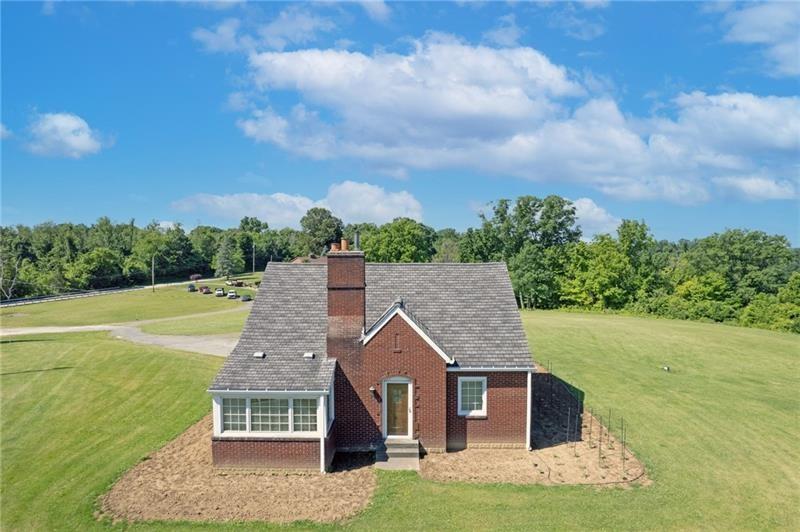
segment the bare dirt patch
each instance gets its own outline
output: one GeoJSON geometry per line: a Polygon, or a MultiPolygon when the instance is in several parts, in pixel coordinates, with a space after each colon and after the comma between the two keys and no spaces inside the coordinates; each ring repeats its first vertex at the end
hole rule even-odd
{"type": "Polygon", "coordinates": [[[211,458],[211,418],[210,414],[174,440],[126,473],[101,500],[101,512],[115,520],[138,521],[163,520],[216,521],[266,521],[282,523],[300,520],[330,522],[350,518],[366,507],[376,487],[374,470],[361,463],[346,463],[336,472],[331,473],[214,469],[211,458]]]}
{"type": "Polygon", "coordinates": [[[555,435],[551,440],[542,434],[535,434],[534,441],[541,447],[531,451],[520,449],[471,449],[443,454],[428,454],[420,464],[422,477],[433,480],[464,482],[563,485],[577,484],[604,485],[649,484],[643,465],[627,448],[624,452],[625,459],[623,468],[623,450],[620,443],[604,429],[602,443],[599,439],[600,428],[596,419],[592,419],[594,433],[590,441],[588,429],[590,415],[586,414],[583,429],[573,441],[567,441],[555,435]]]}

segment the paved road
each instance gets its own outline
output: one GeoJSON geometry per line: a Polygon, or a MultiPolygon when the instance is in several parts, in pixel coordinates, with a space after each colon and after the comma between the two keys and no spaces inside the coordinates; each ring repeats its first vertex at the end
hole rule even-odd
{"type": "Polygon", "coordinates": [[[133,342],[192,352],[225,357],[233,350],[239,337],[238,333],[226,334],[193,336],[177,335],[160,335],[145,333],[139,327],[146,324],[185,318],[200,318],[220,314],[245,311],[251,309],[249,303],[236,308],[206,313],[117,324],[74,326],[59,326],[27,327],[0,329],[0,337],[6,336],[101,331],[109,331],[112,336],[133,342]]]}

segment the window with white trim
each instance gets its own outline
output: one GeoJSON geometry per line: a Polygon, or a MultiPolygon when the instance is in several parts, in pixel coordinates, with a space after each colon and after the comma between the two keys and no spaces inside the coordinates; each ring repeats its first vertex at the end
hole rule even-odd
{"type": "MultiPolygon", "coordinates": [[[[319,403],[317,398],[247,397],[221,397],[220,407],[221,419],[221,433],[230,432],[238,433],[243,432],[257,434],[289,435],[293,433],[305,433],[305,437],[317,432],[319,426],[317,409],[319,403]]],[[[323,411],[323,416],[328,412],[323,411]]]]}
{"type": "Polygon", "coordinates": [[[458,414],[461,416],[486,416],[486,411],[487,381],[486,377],[458,377],[458,414]]]}
{"type": "Polygon", "coordinates": [[[243,398],[223,398],[222,403],[223,431],[247,431],[247,401],[243,398]]]}
{"type": "Polygon", "coordinates": [[[317,399],[293,399],[293,430],[297,432],[312,432],[317,430],[317,399]]]}
{"type": "Polygon", "coordinates": [[[289,432],[290,428],[289,423],[289,399],[263,398],[255,398],[250,400],[251,406],[251,431],[258,432],[289,432]]]}

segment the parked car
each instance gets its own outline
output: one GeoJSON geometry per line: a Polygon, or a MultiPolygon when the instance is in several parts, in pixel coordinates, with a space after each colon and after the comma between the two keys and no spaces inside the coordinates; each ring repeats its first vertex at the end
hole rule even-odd
{"type": "Polygon", "coordinates": [[[228,290],[227,297],[229,299],[236,299],[238,296],[235,290],[230,290],[229,292],[228,290]]]}
{"type": "Polygon", "coordinates": [[[194,284],[190,283],[187,287],[187,291],[190,292],[195,292],[197,291],[197,287],[194,284]]]}
{"type": "Polygon", "coordinates": [[[211,294],[211,291],[209,287],[207,286],[201,286],[200,289],[199,289],[202,294],[211,294]]]}
{"type": "Polygon", "coordinates": [[[225,294],[225,290],[222,288],[217,288],[215,291],[215,296],[218,297],[223,297],[227,294],[225,294]]]}
{"type": "Polygon", "coordinates": [[[199,274],[193,274],[188,278],[192,281],[197,281],[201,279],[203,275],[199,274]]]}
{"type": "Polygon", "coordinates": [[[252,300],[252,297],[248,294],[244,294],[243,296],[242,294],[241,301],[244,302],[248,302],[252,300]]]}

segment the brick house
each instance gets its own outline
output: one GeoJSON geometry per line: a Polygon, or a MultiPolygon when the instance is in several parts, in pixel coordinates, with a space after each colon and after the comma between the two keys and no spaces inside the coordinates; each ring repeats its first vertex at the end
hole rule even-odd
{"type": "Polygon", "coordinates": [[[422,452],[442,452],[470,447],[530,447],[532,361],[506,267],[503,263],[462,264],[458,263],[398,264],[366,263],[361,251],[348,251],[346,240],[329,252],[326,263],[306,264],[269,263],[239,342],[209,388],[213,405],[212,455],[216,466],[328,469],[336,451],[380,450],[386,441],[412,442],[422,452]]]}

